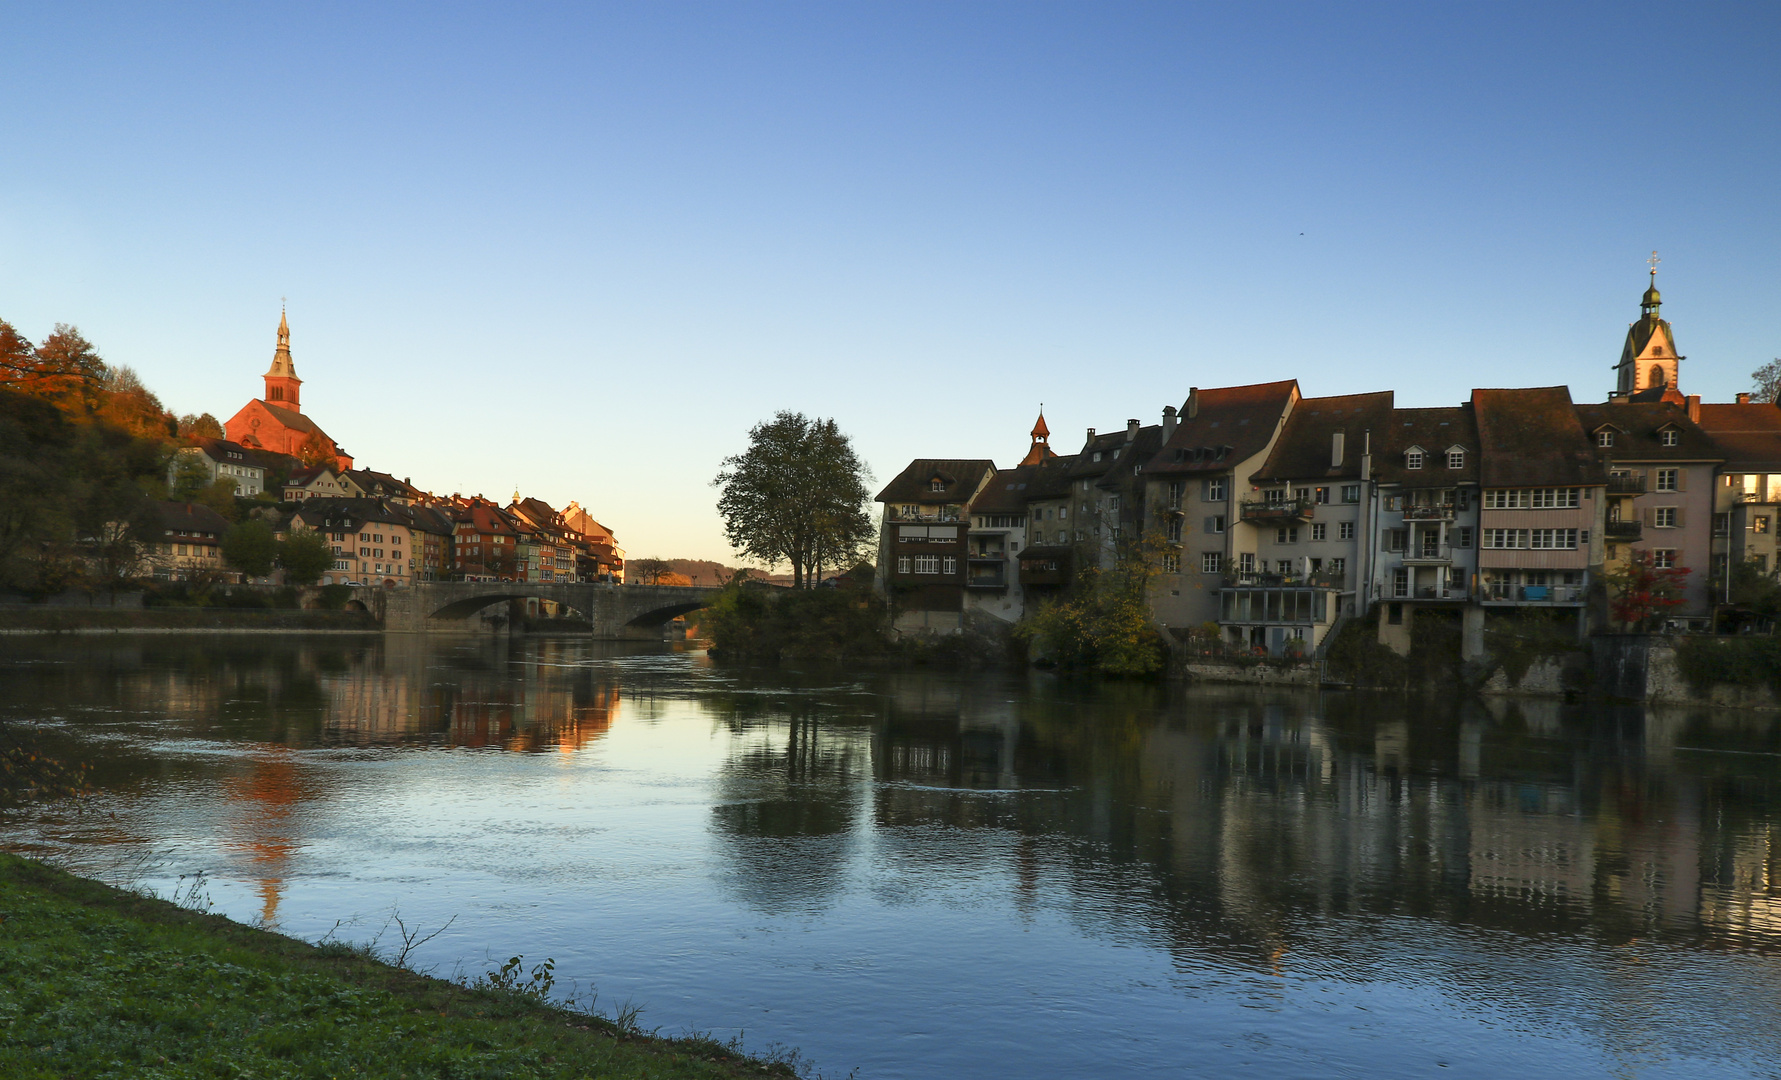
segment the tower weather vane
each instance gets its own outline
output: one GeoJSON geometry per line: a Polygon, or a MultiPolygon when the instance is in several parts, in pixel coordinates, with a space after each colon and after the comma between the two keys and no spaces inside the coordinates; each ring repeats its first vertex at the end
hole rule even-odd
{"type": "Polygon", "coordinates": [[[1654,279],[1657,265],[1661,262],[1658,256],[1658,252],[1654,250],[1647,261],[1650,266],[1650,274],[1654,279]]]}

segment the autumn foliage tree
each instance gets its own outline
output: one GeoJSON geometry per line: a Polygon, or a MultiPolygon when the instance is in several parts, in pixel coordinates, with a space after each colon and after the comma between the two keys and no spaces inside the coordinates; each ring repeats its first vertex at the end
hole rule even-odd
{"type": "Polygon", "coordinates": [[[1633,630],[1647,629],[1664,615],[1684,602],[1684,592],[1690,569],[1683,567],[1657,567],[1650,552],[1636,552],[1623,569],[1603,574],[1603,580],[1608,590],[1610,611],[1616,620],[1633,630]]]}

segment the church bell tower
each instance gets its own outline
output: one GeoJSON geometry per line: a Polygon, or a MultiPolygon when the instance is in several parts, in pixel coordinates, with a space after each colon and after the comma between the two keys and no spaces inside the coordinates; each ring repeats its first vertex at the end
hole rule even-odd
{"type": "Polygon", "coordinates": [[[1641,300],[1641,318],[1629,326],[1617,372],[1616,396],[1642,395],[1680,402],[1684,400],[1679,389],[1679,361],[1683,358],[1677,354],[1670,324],[1660,317],[1661,295],[1655,285],[1657,257],[1654,251],[1651,261],[1651,281],[1641,300]]]}
{"type": "Polygon", "coordinates": [[[281,309],[281,318],[277,333],[277,346],[271,366],[264,376],[265,390],[264,400],[268,403],[286,408],[294,412],[300,412],[300,391],[301,381],[295,374],[289,346],[290,332],[285,314],[281,309]]]}

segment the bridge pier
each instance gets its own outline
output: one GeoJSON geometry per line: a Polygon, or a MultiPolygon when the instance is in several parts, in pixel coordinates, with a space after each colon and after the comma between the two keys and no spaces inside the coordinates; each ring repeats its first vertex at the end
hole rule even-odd
{"type": "Polygon", "coordinates": [[[514,600],[546,599],[582,613],[590,623],[590,637],[600,640],[659,640],[662,625],[679,615],[705,607],[721,590],[711,587],[577,583],[477,582],[423,582],[392,590],[370,587],[355,588],[352,596],[378,619],[387,633],[471,634],[489,632],[482,617],[488,607],[514,600]]]}

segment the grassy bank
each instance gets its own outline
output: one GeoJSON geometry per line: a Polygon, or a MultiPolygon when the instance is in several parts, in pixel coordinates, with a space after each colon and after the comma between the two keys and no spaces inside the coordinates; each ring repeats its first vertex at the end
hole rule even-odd
{"type": "Polygon", "coordinates": [[[552,1007],[522,992],[470,988],[386,965],[348,947],[315,946],[70,875],[39,863],[0,852],[0,1076],[21,1080],[57,1078],[257,1078],[394,1077],[469,1080],[504,1078],[721,1078],[794,1075],[788,1066],[744,1058],[707,1039],[664,1040],[628,1031],[608,1020],[552,1007]]]}

